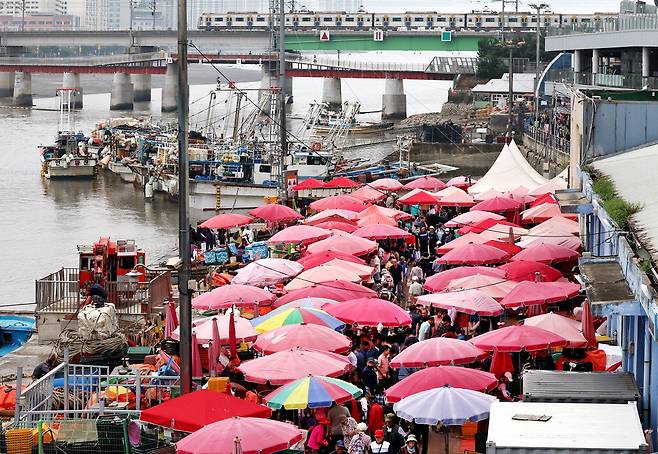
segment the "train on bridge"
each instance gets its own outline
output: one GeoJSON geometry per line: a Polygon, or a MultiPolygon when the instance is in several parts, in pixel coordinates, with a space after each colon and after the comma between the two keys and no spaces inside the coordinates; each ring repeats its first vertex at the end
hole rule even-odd
{"type": "MultiPolygon", "coordinates": [[[[363,31],[375,29],[404,31],[436,30],[465,31],[495,31],[503,27],[508,30],[531,31],[536,30],[537,16],[529,12],[515,12],[503,14],[492,11],[474,11],[470,13],[437,13],[436,11],[395,13],[370,13],[361,10],[353,13],[343,12],[316,12],[304,10],[286,14],[285,20],[287,29],[302,31],[335,30],[346,30],[363,31]]],[[[229,12],[227,13],[205,13],[201,15],[198,26],[199,30],[223,30],[268,29],[279,24],[276,18],[272,24],[272,17],[269,13],[247,12],[229,12]]],[[[616,17],[619,13],[563,14],[548,12],[541,15],[544,28],[581,28],[590,26],[594,27],[611,18],[616,17]]]]}

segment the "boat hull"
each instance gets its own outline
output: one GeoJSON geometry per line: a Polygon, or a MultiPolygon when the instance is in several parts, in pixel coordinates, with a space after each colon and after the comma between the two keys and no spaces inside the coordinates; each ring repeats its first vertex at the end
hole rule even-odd
{"type": "Polygon", "coordinates": [[[49,179],[91,179],[96,177],[96,160],[87,160],[86,163],[81,162],[77,165],[76,162],[72,162],[67,165],[62,165],[58,162],[54,161],[47,162],[46,171],[45,176],[49,179]]]}
{"type": "Polygon", "coordinates": [[[119,176],[122,181],[126,182],[131,183],[135,181],[135,175],[131,169],[120,162],[110,161],[107,167],[109,171],[119,176]]]}
{"type": "Polygon", "coordinates": [[[278,188],[272,187],[262,185],[230,183],[221,183],[210,181],[204,181],[190,180],[189,193],[190,208],[203,211],[246,210],[254,208],[262,205],[266,202],[266,198],[278,197],[278,188]]]}

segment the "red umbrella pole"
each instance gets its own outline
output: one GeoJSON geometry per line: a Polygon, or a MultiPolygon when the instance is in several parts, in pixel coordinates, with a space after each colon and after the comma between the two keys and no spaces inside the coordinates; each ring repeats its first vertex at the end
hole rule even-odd
{"type": "Polygon", "coordinates": [[[232,360],[238,357],[237,349],[237,345],[234,312],[235,308],[231,310],[229,324],[229,336],[230,358],[232,360]]]}

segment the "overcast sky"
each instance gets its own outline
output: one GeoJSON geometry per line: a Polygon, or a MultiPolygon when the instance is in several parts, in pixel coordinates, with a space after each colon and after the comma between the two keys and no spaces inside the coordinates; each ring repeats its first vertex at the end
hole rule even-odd
{"type": "MultiPolygon", "coordinates": [[[[482,9],[486,6],[495,10],[500,10],[500,2],[494,2],[490,0],[380,0],[364,0],[364,4],[369,11],[388,11],[392,12],[428,10],[426,11],[463,12],[482,9]]],[[[528,4],[546,2],[554,12],[618,12],[620,0],[544,0],[536,2],[535,1],[520,1],[519,10],[529,10],[528,4]]],[[[514,8],[508,2],[507,8],[514,8]]]]}

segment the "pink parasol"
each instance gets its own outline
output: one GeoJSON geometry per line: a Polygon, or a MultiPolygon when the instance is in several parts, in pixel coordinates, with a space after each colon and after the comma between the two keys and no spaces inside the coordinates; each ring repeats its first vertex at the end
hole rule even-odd
{"type": "Polygon", "coordinates": [[[412,238],[415,236],[404,230],[394,226],[379,224],[374,225],[369,225],[361,227],[353,233],[356,236],[373,240],[400,239],[412,238]]]}
{"type": "Polygon", "coordinates": [[[453,240],[437,248],[436,252],[439,254],[444,254],[456,248],[468,245],[469,244],[483,244],[490,240],[495,238],[481,234],[477,234],[472,232],[470,232],[462,236],[460,236],[453,240]]]}
{"type": "MultiPolygon", "coordinates": [[[[229,345],[229,330],[231,318],[228,313],[196,320],[194,322],[194,328],[196,333],[197,341],[203,344],[211,341],[215,341],[217,346],[224,345],[229,345]],[[218,337],[213,334],[216,329],[218,337]]],[[[259,335],[252,326],[249,320],[243,317],[238,316],[233,319],[235,330],[235,337],[240,342],[252,341],[259,335]]],[[[178,340],[180,337],[180,332],[177,328],[173,333],[172,338],[178,340]]]]}
{"type": "Polygon", "coordinates": [[[370,298],[378,296],[376,292],[361,285],[345,281],[333,281],[311,286],[301,289],[292,291],[276,300],[272,307],[278,308],[287,303],[308,297],[325,298],[341,302],[357,298],[366,297],[370,298]]]}
{"type": "Polygon", "coordinates": [[[563,246],[555,245],[543,242],[539,242],[527,247],[522,251],[512,257],[509,261],[518,261],[522,260],[527,261],[534,261],[547,264],[559,263],[577,259],[580,256],[578,252],[563,246]]]}
{"type": "Polygon", "coordinates": [[[303,348],[296,348],[282,351],[242,363],[238,368],[244,375],[246,381],[264,384],[281,385],[309,375],[319,375],[333,377],[337,377],[351,370],[352,366],[346,356],[318,350],[303,348]]]}
{"type": "Polygon", "coordinates": [[[491,276],[503,281],[505,278],[505,273],[496,268],[480,266],[474,266],[470,267],[462,266],[438,273],[428,277],[423,286],[424,289],[433,292],[441,292],[449,285],[452,280],[475,275],[477,274],[491,276]]]}
{"type": "Polygon", "coordinates": [[[335,220],[344,221],[356,221],[358,217],[358,213],[349,210],[339,209],[327,209],[315,214],[316,215],[311,216],[304,221],[305,224],[312,225],[330,220],[335,221],[335,220]]]}
{"type": "Polygon", "coordinates": [[[327,265],[341,268],[347,270],[356,274],[361,277],[361,279],[366,281],[371,278],[374,272],[374,268],[368,265],[364,265],[356,263],[350,261],[346,261],[336,258],[326,263],[327,265]]]}
{"type": "Polygon", "coordinates": [[[327,238],[331,235],[331,232],[317,227],[305,225],[296,225],[294,226],[288,227],[280,231],[267,240],[267,244],[307,244],[327,238]]]}
{"type": "Polygon", "coordinates": [[[403,188],[408,190],[421,189],[428,191],[438,191],[443,189],[447,187],[446,183],[445,183],[437,178],[430,176],[422,176],[424,177],[417,178],[404,185],[403,188]]]}
{"type": "Polygon", "coordinates": [[[235,417],[229,419],[213,423],[205,426],[176,443],[176,453],[181,454],[269,454],[287,449],[302,439],[302,433],[299,428],[294,425],[269,419],[247,417],[243,418],[235,417]]]}
{"type": "Polygon", "coordinates": [[[358,228],[353,222],[349,221],[334,221],[330,220],[314,224],[316,227],[325,229],[330,230],[339,230],[348,233],[352,233],[358,229],[358,228]]]}
{"type": "Polygon", "coordinates": [[[291,190],[296,191],[314,189],[318,189],[324,186],[323,182],[313,178],[308,178],[299,183],[291,188],[293,189],[291,190]]]}
{"type": "Polygon", "coordinates": [[[324,183],[324,188],[351,188],[358,187],[360,184],[346,177],[342,176],[338,176],[329,181],[324,183]]]}
{"type": "Polygon", "coordinates": [[[250,263],[246,266],[238,271],[237,275],[233,278],[231,285],[241,284],[242,285],[251,285],[259,287],[263,287],[276,284],[289,279],[299,274],[304,269],[302,265],[296,262],[284,259],[274,258],[263,258],[250,263]]]}
{"type": "Polygon", "coordinates": [[[321,283],[336,281],[337,280],[353,282],[360,282],[361,278],[358,274],[350,270],[344,269],[339,266],[332,266],[327,263],[304,271],[285,286],[286,291],[296,290],[321,283]]]}
{"type": "Polygon", "coordinates": [[[382,191],[378,190],[366,185],[358,189],[350,194],[351,196],[363,201],[367,203],[370,202],[376,202],[386,198],[386,194],[382,191]]]}
{"type": "Polygon", "coordinates": [[[308,307],[323,310],[324,307],[330,305],[337,304],[340,302],[335,300],[327,298],[310,297],[306,297],[300,299],[288,302],[279,306],[274,306],[278,301],[273,304],[273,308],[283,307],[290,308],[304,308],[308,307]]]}
{"type": "Polygon", "coordinates": [[[503,197],[504,195],[503,193],[499,191],[492,188],[488,190],[474,196],[474,200],[478,202],[479,202],[497,197],[503,197]]]}
{"type": "Polygon", "coordinates": [[[303,216],[291,208],[287,206],[279,204],[266,204],[248,211],[253,216],[264,220],[270,223],[275,223],[287,221],[292,221],[303,218],[303,216]]]}
{"type": "Polygon", "coordinates": [[[192,308],[205,310],[210,309],[226,309],[234,306],[241,307],[259,305],[268,305],[274,300],[275,296],[271,293],[263,289],[254,286],[235,284],[229,284],[215,289],[209,292],[204,293],[196,297],[192,301],[192,308]]]}
{"type": "Polygon", "coordinates": [[[542,282],[524,281],[517,284],[501,301],[501,305],[506,308],[514,308],[527,306],[540,305],[563,301],[578,295],[581,290],[581,285],[568,282],[542,282]]]}
{"type": "Polygon", "coordinates": [[[438,203],[440,206],[463,207],[472,207],[475,203],[472,197],[462,190],[460,193],[453,193],[440,198],[438,203]]]}
{"type": "Polygon", "coordinates": [[[323,252],[306,254],[296,262],[300,264],[306,269],[309,269],[319,265],[321,265],[335,259],[338,259],[364,265],[366,264],[365,260],[359,258],[351,254],[338,251],[328,250],[323,252]]]}
{"type": "Polygon", "coordinates": [[[390,365],[394,368],[406,367],[411,368],[418,368],[436,366],[466,364],[481,360],[489,356],[489,354],[481,349],[466,341],[443,337],[435,337],[412,344],[401,352],[391,360],[390,365]]]}
{"type": "Polygon", "coordinates": [[[505,311],[497,301],[480,290],[473,289],[464,291],[439,293],[418,296],[417,301],[418,304],[428,305],[448,310],[453,310],[468,314],[477,314],[483,316],[498,316],[505,311]]]}
{"type": "Polygon", "coordinates": [[[457,187],[464,190],[478,182],[477,180],[468,176],[456,176],[447,181],[447,185],[457,187]]]}
{"type": "Polygon", "coordinates": [[[172,300],[171,302],[165,303],[165,338],[171,338],[172,334],[178,327],[179,323],[178,318],[176,312],[176,308],[175,304],[172,300]]]}
{"type": "Polygon", "coordinates": [[[480,234],[478,233],[488,232],[496,234],[497,237],[501,238],[505,238],[509,237],[510,229],[512,230],[512,236],[519,236],[527,234],[529,231],[516,224],[503,220],[486,219],[473,225],[460,228],[457,232],[463,235],[470,232],[480,234]]]}
{"type": "Polygon", "coordinates": [[[476,290],[494,299],[494,300],[499,301],[509,293],[519,283],[498,278],[493,276],[476,274],[476,275],[469,276],[453,280],[447,285],[446,292],[462,292],[468,290],[476,290]]]}
{"type": "Polygon", "coordinates": [[[484,243],[483,244],[488,246],[492,246],[502,250],[506,253],[508,257],[510,257],[516,254],[523,249],[516,244],[508,241],[496,240],[491,240],[484,243]]]}
{"type": "Polygon", "coordinates": [[[568,185],[566,181],[560,177],[556,177],[548,182],[530,191],[528,195],[534,196],[538,196],[549,193],[553,194],[557,191],[567,189],[568,185]]]}
{"type": "Polygon", "coordinates": [[[544,235],[566,234],[579,235],[580,233],[580,226],[578,222],[567,218],[563,216],[556,216],[532,228],[529,232],[530,234],[539,236],[544,235]]]}
{"type": "Polygon", "coordinates": [[[563,337],[546,330],[532,326],[520,325],[514,325],[493,330],[470,339],[470,343],[483,350],[490,351],[497,350],[503,352],[510,352],[546,350],[555,347],[565,346],[566,341],[563,337]]]}
{"type": "Polygon", "coordinates": [[[361,200],[349,195],[341,194],[320,199],[311,203],[310,208],[317,211],[323,211],[329,209],[342,209],[357,212],[363,211],[366,206],[361,200]]]}
{"type": "Polygon", "coordinates": [[[377,326],[380,324],[384,326],[393,327],[408,325],[412,322],[408,313],[398,306],[388,301],[377,298],[367,298],[363,297],[342,302],[338,304],[326,307],[325,311],[331,315],[347,323],[356,324],[363,326],[377,326]]]}
{"type": "Polygon", "coordinates": [[[537,244],[551,244],[568,248],[574,251],[578,251],[582,250],[583,246],[582,240],[574,235],[559,232],[555,235],[549,236],[534,237],[530,236],[525,239],[520,241],[517,244],[524,249],[537,244]]]}
{"type": "Polygon", "coordinates": [[[219,333],[219,328],[217,323],[213,321],[212,326],[212,338],[209,350],[210,357],[209,366],[210,371],[221,372],[222,368],[223,368],[219,361],[222,349],[221,346],[221,337],[219,333]]]}
{"type": "Polygon", "coordinates": [[[503,196],[497,196],[483,201],[479,203],[472,207],[473,210],[483,211],[487,211],[499,213],[520,209],[521,203],[511,198],[503,196]]]}
{"type": "Polygon", "coordinates": [[[581,323],[582,333],[586,341],[589,348],[597,349],[598,343],[596,339],[596,334],[594,326],[591,305],[590,301],[586,298],[582,305],[583,310],[582,314],[581,323]]]}
{"type": "Polygon", "coordinates": [[[378,250],[378,246],[377,242],[349,234],[343,235],[335,235],[310,245],[307,249],[307,252],[311,254],[327,252],[328,251],[337,251],[360,256],[365,255],[378,250]]]}
{"type": "Polygon", "coordinates": [[[551,312],[549,313],[535,316],[528,318],[523,321],[524,325],[533,326],[541,328],[561,336],[565,338],[567,342],[566,347],[579,348],[586,346],[587,342],[580,330],[581,324],[577,321],[551,312]]]}
{"type": "Polygon", "coordinates": [[[498,269],[505,272],[505,278],[514,281],[533,281],[552,282],[562,278],[562,273],[558,270],[548,265],[542,263],[531,261],[525,261],[521,260],[512,262],[499,266],[498,269]]]}
{"type": "Polygon", "coordinates": [[[430,193],[424,190],[420,189],[415,189],[403,196],[398,199],[399,203],[407,205],[434,205],[438,203],[439,199],[437,196],[430,193]]]}
{"type": "Polygon", "coordinates": [[[368,184],[368,186],[380,190],[384,191],[395,192],[403,189],[404,187],[402,183],[395,179],[391,178],[380,178],[368,184]]]}
{"type": "Polygon", "coordinates": [[[435,261],[438,263],[452,265],[479,265],[494,264],[502,262],[508,257],[507,253],[495,247],[481,244],[475,244],[471,243],[453,249],[435,261]]]}
{"type": "Polygon", "coordinates": [[[524,224],[534,224],[543,222],[555,217],[562,217],[566,216],[561,211],[560,206],[552,203],[545,203],[533,207],[525,211],[521,212],[521,219],[524,224]]]}
{"type": "Polygon", "coordinates": [[[358,219],[362,219],[374,215],[379,215],[390,218],[394,219],[396,221],[408,219],[412,219],[414,217],[410,214],[396,209],[384,207],[376,205],[370,205],[364,210],[358,213],[358,219]]]}
{"type": "Polygon", "coordinates": [[[233,213],[225,213],[213,217],[200,224],[200,227],[214,229],[227,229],[249,224],[253,222],[253,218],[245,215],[233,213]]]}
{"type": "Polygon", "coordinates": [[[490,391],[497,386],[498,382],[496,378],[493,374],[475,369],[452,366],[439,366],[437,367],[431,367],[415,372],[389,388],[385,392],[386,401],[389,403],[397,402],[406,397],[419,392],[446,386],[484,392],[490,391]]]}
{"type": "Polygon", "coordinates": [[[192,351],[192,377],[203,377],[203,372],[201,362],[200,351],[198,343],[196,336],[196,332],[193,330],[191,335],[192,351]]]}
{"type": "Polygon", "coordinates": [[[540,196],[535,199],[531,204],[530,202],[530,207],[534,207],[545,203],[559,204],[557,200],[553,194],[548,193],[540,196]]]}
{"type": "Polygon", "coordinates": [[[357,225],[360,227],[375,225],[383,225],[388,226],[397,227],[398,223],[394,218],[380,213],[376,213],[365,217],[360,218],[357,222],[357,225]]]}
{"type": "Polygon", "coordinates": [[[465,213],[459,215],[444,224],[445,227],[453,228],[454,227],[466,227],[471,226],[488,219],[499,220],[505,220],[504,216],[495,213],[484,211],[476,210],[472,210],[465,213]]]}
{"type": "Polygon", "coordinates": [[[351,343],[350,339],[346,336],[332,329],[325,326],[313,324],[296,324],[292,325],[287,325],[262,334],[258,338],[253,347],[253,349],[266,355],[299,347],[302,347],[337,353],[344,353],[349,350],[351,343]]]}

